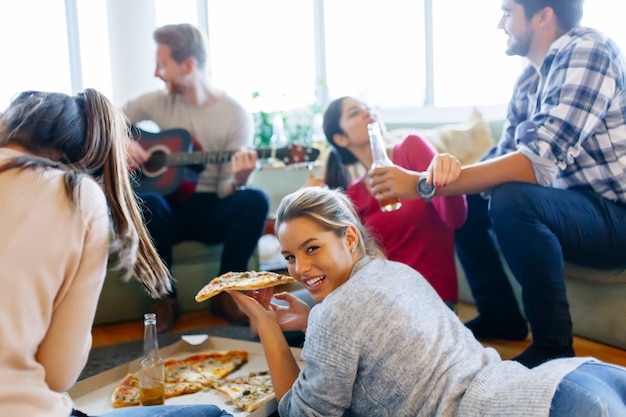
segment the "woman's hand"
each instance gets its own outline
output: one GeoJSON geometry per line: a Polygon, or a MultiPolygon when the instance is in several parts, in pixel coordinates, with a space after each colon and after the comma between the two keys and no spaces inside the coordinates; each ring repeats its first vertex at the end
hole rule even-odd
{"type": "Polygon", "coordinates": [[[256,329],[258,323],[264,320],[276,321],[276,315],[270,305],[270,301],[272,294],[273,288],[267,288],[257,291],[248,291],[245,293],[238,291],[227,291],[231,296],[243,313],[247,315],[250,320],[250,325],[252,329],[256,329]]]}
{"type": "MultiPolygon", "coordinates": [[[[409,170],[395,165],[390,167],[382,167],[373,169],[368,172],[367,177],[372,193],[378,200],[395,197],[407,199],[415,199],[420,197],[416,187],[421,173],[409,170]]],[[[427,183],[434,183],[436,188],[442,188],[458,179],[461,172],[461,162],[451,154],[445,153],[434,156],[427,170],[428,176],[427,183]]]]}
{"type": "Polygon", "coordinates": [[[290,293],[283,292],[273,295],[273,288],[270,287],[256,291],[248,291],[246,295],[240,292],[229,292],[242,311],[249,317],[251,331],[257,336],[259,335],[258,322],[266,319],[275,321],[279,326],[282,331],[299,331],[306,332],[306,330],[310,308],[306,303],[290,293]],[[279,300],[287,301],[287,306],[275,304],[271,302],[272,296],[279,300]]]}
{"type": "Polygon", "coordinates": [[[371,193],[379,200],[395,197],[407,199],[414,199],[419,198],[416,187],[419,177],[419,173],[408,170],[396,165],[395,166],[374,168],[368,172],[366,180],[369,184],[371,193]]]}
{"type": "Polygon", "coordinates": [[[284,306],[273,303],[270,305],[275,311],[280,328],[284,331],[299,331],[306,332],[309,313],[311,309],[309,305],[297,297],[287,292],[282,292],[274,295],[275,299],[286,301],[288,305],[284,306]]]}

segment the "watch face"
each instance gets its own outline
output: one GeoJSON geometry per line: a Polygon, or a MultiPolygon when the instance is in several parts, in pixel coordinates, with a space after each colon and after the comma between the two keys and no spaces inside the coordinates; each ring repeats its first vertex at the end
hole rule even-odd
{"type": "Polygon", "coordinates": [[[423,198],[429,198],[433,196],[435,192],[435,189],[434,184],[431,184],[427,183],[427,179],[424,177],[425,178],[420,178],[419,183],[418,181],[417,189],[420,194],[423,198]]]}

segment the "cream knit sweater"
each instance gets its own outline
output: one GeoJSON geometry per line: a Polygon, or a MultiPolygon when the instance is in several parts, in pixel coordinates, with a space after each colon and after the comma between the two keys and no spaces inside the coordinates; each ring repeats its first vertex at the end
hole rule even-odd
{"type": "MultiPolygon", "coordinates": [[[[11,169],[0,174],[0,416],[68,417],[71,410],[71,402],[64,392],[73,385],[85,364],[91,345],[91,328],[106,269],[109,239],[109,218],[104,194],[95,182],[85,177],[79,187],[78,208],[71,203],[65,191],[62,172],[55,169],[11,169]]],[[[4,148],[0,148],[0,165],[21,153],[4,148]]]]}

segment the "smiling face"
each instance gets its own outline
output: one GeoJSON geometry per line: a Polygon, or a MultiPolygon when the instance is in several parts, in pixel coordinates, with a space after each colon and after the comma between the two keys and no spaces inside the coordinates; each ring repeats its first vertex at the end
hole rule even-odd
{"type": "Polygon", "coordinates": [[[186,87],[186,80],[189,74],[187,62],[185,61],[179,64],[171,55],[170,47],[163,44],[157,44],[155,76],[161,79],[166,85],[169,94],[184,94],[186,87]]]}
{"type": "Polygon", "coordinates": [[[290,274],[307,288],[316,302],[320,302],[331,292],[347,281],[354,265],[357,257],[353,249],[357,247],[358,241],[358,233],[354,226],[346,226],[344,236],[340,236],[334,231],[326,230],[308,217],[298,217],[280,224],[277,234],[282,254],[288,262],[288,270],[290,274]]]}
{"type": "Polygon", "coordinates": [[[498,28],[503,30],[508,36],[506,53],[510,56],[520,56],[524,57],[528,56],[532,46],[533,38],[535,33],[531,24],[526,18],[525,12],[523,6],[513,0],[502,0],[501,6],[502,16],[498,25],[498,28]]]}

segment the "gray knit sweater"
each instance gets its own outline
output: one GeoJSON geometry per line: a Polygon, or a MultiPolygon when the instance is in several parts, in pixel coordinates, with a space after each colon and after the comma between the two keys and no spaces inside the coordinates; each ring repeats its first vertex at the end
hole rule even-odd
{"type": "Polygon", "coordinates": [[[326,297],[324,301],[313,308],[310,314],[302,358],[307,363],[293,387],[280,401],[279,410],[281,416],[440,416],[548,416],[553,394],[562,378],[586,360],[582,358],[556,360],[531,370],[514,361],[502,361],[495,350],[483,347],[445,304],[420,274],[404,264],[366,257],[357,263],[348,281],[326,297]]]}

